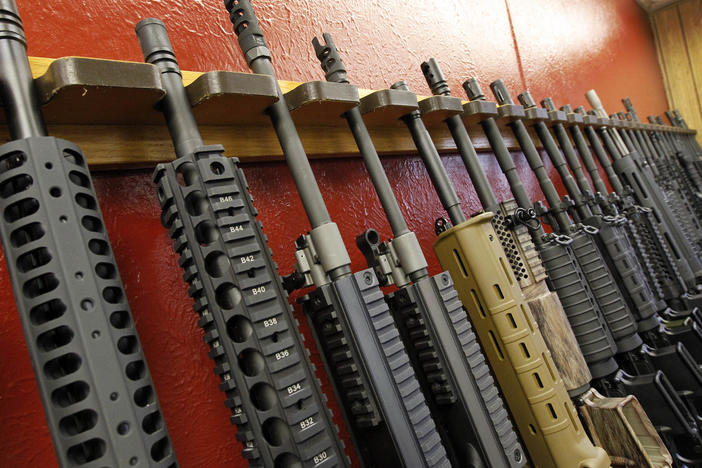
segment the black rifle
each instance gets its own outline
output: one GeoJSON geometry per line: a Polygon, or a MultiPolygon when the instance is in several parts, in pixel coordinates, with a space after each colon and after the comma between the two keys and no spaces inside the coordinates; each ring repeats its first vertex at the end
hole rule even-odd
{"type": "MultiPolygon", "coordinates": [[[[636,255],[631,261],[642,274],[644,282],[652,295],[651,303],[656,311],[663,332],[670,336],[669,340],[651,333],[643,337],[654,341],[650,344],[666,345],[673,341],[683,341],[694,355],[698,356],[702,350],[702,341],[696,336],[690,324],[680,323],[688,318],[689,313],[680,313],[669,308],[651,262],[646,246],[641,245],[640,239],[632,227],[632,221],[621,215],[617,207],[612,201],[613,197],[607,191],[587,147],[579,149],[585,153],[584,159],[596,186],[600,188],[593,196],[593,189],[586,177],[564,125],[572,125],[568,122],[580,115],[571,113],[569,105],[565,107],[566,111],[557,111],[551,98],[546,98],[540,102],[548,112],[551,125],[567,162],[577,182],[577,187],[591,214],[583,220],[589,224],[598,223],[609,227],[604,229],[600,226],[600,236],[607,235],[607,229],[615,239],[620,239],[620,243],[636,255]]],[[[581,147],[584,143],[579,128],[572,123],[574,139],[581,147]]],[[[621,248],[609,254],[614,257],[620,253],[621,248]]],[[[649,291],[642,289],[647,296],[649,291]]]]}
{"type": "MultiPolygon", "coordinates": [[[[356,241],[369,266],[374,268],[381,285],[395,284],[401,289],[390,294],[386,298],[418,375],[421,384],[454,466],[489,467],[519,467],[526,463],[519,441],[489,370],[486,360],[447,272],[430,277],[427,270],[427,263],[414,233],[407,226],[358,107],[354,107],[343,114],[352,132],[394,235],[393,239],[381,243],[377,231],[371,229],[358,236],[356,241]]],[[[325,33],[323,45],[314,37],[313,46],[328,81],[348,84],[347,73],[330,35],[325,33]]]]}
{"type": "Polygon", "coordinates": [[[656,183],[650,169],[645,164],[640,154],[636,151],[630,151],[622,141],[616,129],[612,129],[606,113],[594,92],[588,92],[588,96],[598,117],[597,130],[589,126],[585,128],[589,138],[600,136],[613,161],[612,166],[624,185],[630,188],[636,203],[651,210],[658,227],[676,261],[678,268],[689,287],[695,289],[702,278],[702,264],[696,253],[682,229],[668,208],[666,203],[664,194],[656,183]]]}
{"type": "Polygon", "coordinates": [[[156,19],[144,19],[135,27],[145,59],[159,68],[166,95],[159,106],[164,115],[172,137],[177,158],[174,162],[158,165],[154,173],[162,215],[161,219],[174,243],[196,312],[226,399],[225,404],[231,411],[231,422],[238,427],[237,438],[244,445],[242,454],[252,466],[293,465],[297,463],[311,466],[325,452],[327,465],[347,466],[343,444],[340,440],[300,336],[289,304],[249,192],[245,178],[236,158],[226,157],[222,146],[204,144],[192,113],[176,58],[163,23],[156,19]]]}
{"type": "MultiPolygon", "coordinates": [[[[611,281],[605,282],[608,272],[604,263],[598,259],[599,253],[591,238],[595,230],[589,227],[588,232],[577,231],[559,235],[565,237],[570,245],[575,244],[573,253],[577,259],[589,258],[594,261],[585,261],[586,279],[590,276],[598,279],[593,290],[594,296],[606,299],[604,313],[608,323],[611,319],[614,326],[608,327],[617,343],[617,358],[622,369],[615,365],[613,373],[602,378],[593,378],[593,386],[607,396],[622,396],[629,393],[637,397],[673,453],[681,456],[674,442],[683,447],[685,456],[694,455],[690,447],[702,445],[702,438],[698,436],[695,415],[687,406],[662,372],[653,372],[648,360],[638,354],[642,341],[636,332],[637,326],[611,281]],[[667,402],[665,409],[661,405],[661,401],[667,402]],[[589,254],[586,258],[582,252],[589,254]]],[[[524,199],[524,203],[531,204],[523,187],[494,118],[482,118],[481,123],[492,148],[517,200],[524,199]]],[[[533,168],[537,168],[537,176],[544,192],[552,204],[552,222],[568,232],[572,224],[566,212],[566,203],[562,204],[538,157],[529,161],[533,168]]],[[[509,96],[502,86],[496,87],[503,103],[500,107],[502,116],[511,115],[513,127],[521,127],[526,131],[524,124],[518,119],[526,117],[522,107],[507,103],[509,96]]],[[[474,78],[463,83],[470,101],[484,101],[485,97],[474,78]]],[[[533,146],[530,138],[526,144],[533,146]]],[[[556,236],[550,233],[546,238],[556,236]]],[[[598,374],[593,369],[593,376],[598,374]]]]}
{"type": "MultiPolygon", "coordinates": [[[[304,310],[309,319],[334,386],[364,463],[369,466],[398,466],[449,467],[449,462],[406,351],[379,286],[373,268],[352,274],[348,254],[336,224],[331,221],[282,93],[278,87],[279,100],[267,109],[312,228],[309,234],[300,237],[296,243],[296,270],[288,284],[292,288],[315,286],[314,290],[302,299],[304,310]]],[[[253,72],[275,77],[270,53],[249,0],[225,0],[242,52],[253,72]]]]}
{"type": "Polygon", "coordinates": [[[14,0],[1,0],[0,5],[0,99],[4,108],[12,141],[0,147],[0,209],[3,214],[0,232],[16,303],[52,439],[60,466],[144,466],[171,467],[177,464],[115,262],[85,158],[75,144],[48,136],[27,57],[24,30],[14,0]]]}
{"type": "MultiPolygon", "coordinates": [[[[651,137],[648,133],[641,131],[644,126],[634,119],[638,119],[635,112],[613,114],[609,117],[612,123],[613,131],[617,131],[628,151],[635,151],[641,155],[644,167],[650,171],[665,197],[666,204],[673,215],[698,256],[702,253],[702,227],[699,220],[702,213],[702,204],[697,196],[693,181],[679,164],[675,149],[657,135],[651,137]]],[[[629,108],[633,110],[633,106],[629,100],[629,108]]]]}

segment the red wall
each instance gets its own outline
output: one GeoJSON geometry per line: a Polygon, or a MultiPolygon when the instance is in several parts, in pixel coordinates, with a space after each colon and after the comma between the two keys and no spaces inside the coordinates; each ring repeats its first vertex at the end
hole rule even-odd
{"type": "MultiPolygon", "coordinates": [[[[255,1],[281,79],[306,80],[323,78],[308,41],[323,31],[332,32],[355,85],[380,88],[405,78],[416,92],[428,94],[418,64],[432,55],[441,63],[455,94],[463,96],[460,84],[468,76],[477,76],[486,90],[489,82],[501,76],[515,94],[528,86],[537,100],[550,94],[558,103],[582,104],[585,90],[597,88],[607,109],[620,109],[619,98],[629,94],[643,116],[668,108],[648,20],[632,0],[609,2],[591,0],[425,1],[376,0],[327,2],[322,0],[255,1]]],[[[178,457],[183,467],[206,466],[210,468],[244,466],[208,356],[168,238],[158,219],[159,211],[148,171],[97,173],[94,179],[117,261],[178,457]]],[[[17,0],[25,23],[31,55],[53,57],[76,55],[141,61],[132,26],[142,17],[155,16],[165,20],[183,69],[203,70],[220,69],[247,71],[220,0],[56,0],[49,2],[17,0]]],[[[16,312],[3,260],[0,270],[0,467],[57,466],[16,312]]],[[[365,266],[352,241],[359,231],[372,226],[389,235],[381,208],[359,159],[314,161],[313,166],[333,219],[339,224],[357,270],[365,266]]],[[[284,163],[245,164],[245,171],[281,271],[288,273],[293,266],[292,241],[309,226],[284,163]]],[[[434,218],[444,215],[420,160],[414,155],[383,159],[411,228],[415,229],[429,259],[432,274],[440,270],[431,252],[434,218]]],[[[467,213],[479,211],[479,204],[458,156],[443,158],[467,213]]],[[[491,154],[480,154],[485,167],[501,199],[509,196],[509,189],[491,154]]],[[[514,154],[532,197],[542,198],[521,155],[514,154]]],[[[327,396],[332,393],[324,379],[327,396]]]]}

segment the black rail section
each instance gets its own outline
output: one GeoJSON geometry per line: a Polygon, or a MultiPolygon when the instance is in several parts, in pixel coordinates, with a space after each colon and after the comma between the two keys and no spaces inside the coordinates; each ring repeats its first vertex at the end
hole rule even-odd
{"type": "MultiPolygon", "coordinates": [[[[337,226],[331,220],[283,95],[278,87],[279,100],[267,109],[312,228],[309,234],[300,237],[296,244],[296,270],[289,278],[289,288],[316,287],[301,302],[310,321],[327,368],[365,466],[448,467],[450,463],[403,344],[372,269],[352,273],[348,254],[337,226]]],[[[225,6],[229,13],[241,49],[253,72],[275,77],[270,54],[250,1],[246,0],[225,0],[225,6]]]]}
{"type": "Polygon", "coordinates": [[[162,212],[162,224],[167,228],[184,274],[204,336],[226,399],[224,404],[231,410],[231,422],[237,426],[237,438],[244,446],[242,453],[252,467],[345,466],[348,462],[317,379],[284,289],[255,208],[243,173],[236,158],[226,157],[222,146],[204,146],[186,96],[179,68],[163,23],[156,19],[144,19],[135,27],[146,61],[159,67],[167,94],[160,106],[169,125],[177,156],[175,162],[157,165],[154,176],[162,212]]]}
{"type": "Polygon", "coordinates": [[[47,136],[27,57],[23,27],[14,0],[1,0],[0,5],[0,94],[13,141],[0,146],[0,232],[17,307],[59,465],[63,467],[134,466],[175,467],[177,463],[117,269],[85,158],[78,147],[69,142],[47,136]]]}
{"type": "MultiPolygon", "coordinates": [[[[401,289],[388,295],[386,299],[443,439],[453,466],[492,467],[518,467],[526,463],[526,459],[477,339],[448,272],[443,272],[430,278],[426,271],[427,263],[412,231],[408,228],[357,106],[343,114],[349,125],[396,239],[381,243],[376,230],[369,230],[358,236],[356,242],[382,284],[396,283],[401,289]],[[394,266],[384,270],[379,265],[386,261],[394,266]]],[[[312,42],[328,81],[348,84],[346,69],[330,35],[325,33],[323,45],[316,37],[312,42]]]]}

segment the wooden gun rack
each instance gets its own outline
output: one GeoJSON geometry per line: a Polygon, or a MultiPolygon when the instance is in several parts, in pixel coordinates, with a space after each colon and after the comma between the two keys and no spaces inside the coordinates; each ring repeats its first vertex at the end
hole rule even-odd
{"type": "MultiPolygon", "coordinates": [[[[151,167],[174,158],[174,152],[165,122],[157,107],[165,92],[161,85],[159,70],[152,64],[74,57],[52,59],[32,57],[30,63],[43,107],[43,111],[51,135],[73,141],[82,148],[92,169],[106,169],[151,167]]],[[[460,99],[440,96],[424,97],[401,91],[359,89],[351,85],[316,81],[304,83],[279,81],[309,157],[358,157],[358,150],[341,113],[359,104],[379,154],[415,154],[416,150],[408,131],[398,118],[419,106],[439,152],[456,152],[452,137],[442,120],[451,115],[461,114],[466,103],[460,99]]],[[[274,80],[269,76],[221,71],[201,73],[183,71],[183,80],[205,143],[224,145],[229,154],[245,161],[262,161],[281,160],[283,155],[272,127],[263,110],[277,99],[274,80]]],[[[477,151],[490,151],[489,143],[472,117],[464,117],[477,151]]],[[[502,128],[509,149],[518,149],[518,145],[511,133],[502,128]]],[[[665,126],[650,126],[677,132],[696,133],[692,130],[665,126]]],[[[5,142],[9,137],[6,126],[0,126],[5,142]]]]}

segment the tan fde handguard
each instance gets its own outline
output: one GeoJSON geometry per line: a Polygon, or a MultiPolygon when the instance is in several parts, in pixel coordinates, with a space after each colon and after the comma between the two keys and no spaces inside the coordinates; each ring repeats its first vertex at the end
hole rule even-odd
{"type": "Polygon", "coordinates": [[[530,310],[537,323],[555,364],[571,397],[577,397],[582,404],[577,406],[582,421],[595,444],[605,449],[615,466],[623,466],[649,468],[669,468],[672,462],[671,456],[636,397],[630,395],[625,397],[605,397],[590,387],[591,375],[557,294],[549,290],[546,281],[547,273],[527,227],[523,225],[511,227],[506,225],[505,219],[519,207],[514,199],[500,203],[500,212],[493,217],[492,223],[514,274],[529,305],[530,310]]]}
{"type": "Polygon", "coordinates": [[[441,233],[434,244],[435,251],[443,268],[451,273],[460,298],[468,312],[522,437],[535,465],[541,468],[604,468],[611,465],[605,450],[593,446],[580,422],[574,406],[569,398],[564,384],[507,260],[498,237],[491,223],[493,213],[484,213],[441,233]]]}

